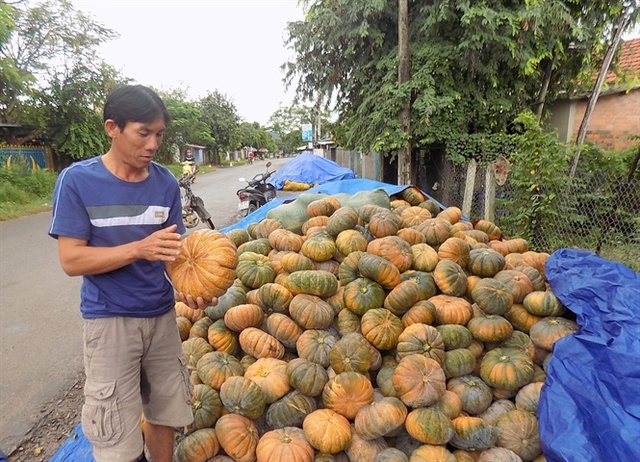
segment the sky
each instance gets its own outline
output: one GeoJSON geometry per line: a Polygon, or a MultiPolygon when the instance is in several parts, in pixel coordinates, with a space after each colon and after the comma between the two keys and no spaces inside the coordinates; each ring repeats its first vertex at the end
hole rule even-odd
{"type": "Polygon", "coordinates": [[[303,10],[293,0],[71,0],[74,8],[87,14],[96,22],[118,33],[120,38],[102,44],[98,50],[101,57],[136,83],[151,86],[160,90],[185,89],[190,100],[196,100],[213,91],[222,93],[235,104],[238,113],[246,122],[258,122],[265,127],[270,116],[280,105],[288,106],[294,97],[294,87],[286,90],[283,82],[284,74],[280,68],[283,63],[293,58],[293,52],[284,46],[286,24],[304,19],[303,10]]]}

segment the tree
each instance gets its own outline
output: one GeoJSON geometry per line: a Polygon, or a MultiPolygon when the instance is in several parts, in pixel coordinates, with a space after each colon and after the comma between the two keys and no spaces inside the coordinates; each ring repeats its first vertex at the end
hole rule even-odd
{"type": "MultiPolygon", "coordinates": [[[[478,2],[443,0],[415,0],[409,4],[409,39],[411,46],[410,78],[403,84],[398,84],[398,3],[390,0],[364,0],[360,2],[304,1],[306,20],[288,24],[288,43],[295,53],[295,59],[284,64],[287,83],[297,82],[297,95],[307,99],[319,92],[335,103],[345,135],[344,145],[366,151],[375,150],[394,156],[406,143],[407,136],[398,117],[409,94],[411,107],[409,138],[413,145],[423,147],[433,143],[444,143],[450,152],[466,142],[466,137],[502,135],[513,130],[513,124],[518,114],[574,86],[578,76],[593,68],[593,63],[601,54],[603,37],[601,33],[612,20],[602,2],[583,2],[576,0],[554,0],[513,3],[508,1],[478,2]],[[577,43],[583,51],[581,55],[570,51],[577,43]]],[[[488,155],[480,147],[475,151],[474,156],[488,155]]]]}
{"type": "Polygon", "coordinates": [[[15,8],[2,4],[0,11],[4,18],[1,29],[8,23],[9,38],[4,40],[0,32],[0,60],[4,74],[10,77],[2,83],[2,100],[0,100],[0,120],[13,123],[22,123],[26,108],[31,103],[29,99],[34,91],[44,89],[51,80],[61,82],[60,72],[68,72],[75,67],[77,62],[83,62],[83,66],[98,71],[102,66],[102,62],[96,55],[97,45],[116,37],[116,33],[95,22],[81,12],[75,10],[68,0],[53,1],[49,0],[32,7],[21,9],[15,8]]]}
{"type": "Polygon", "coordinates": [[[41,135],[51,146],[59,167],[63,167],[71,160],[77,160],[103,154],[108,149],[109,143],[104,131],[101,109],[108,92],[114,86],[122,81],[115,69],[103,63],[100,68],[86,67],[83,60],[76,60],[71,67],[52,75],[47,88],[33,90],[29,105],[24,111],[24,121],[35,127],[32,135],[41,135]]]}
{"type": "Polygon", "coordinates": [[[326,112],[322,111],[318,114],[318,106],[305,105],[295,101],[288,106],[280,106],[270,117],[268,123],[268,129],[276,135],[278,149],[282,152],[290,153],[295,151],[302,143],[302,134],[301,136],[302,125],[306,123],[312,123],[320,117],[321,126],[324,127],[324,132],[328,133],[332,131],[332,124],[327,118],[326,112]]]}
{"type": "Polygon", "coordinates": [[[205,145],[211,149],[214,154],[216,163],[220,163],[220,155],[236,148],[238,143],[236,134],[240,119],[233,101],[225,95],[217,91],[209,93],[195,104],[202,114],[200,121],[207,126],[213,142],[205,145]]]}
{"type": "Polygon", "coordinates": [[[277,148],[270,134],[256,122],[252,123],[244,122],[239,125],[238,129],[237,138],[239,143],[237,148],[244,147],[250,147],[259,149],[262,148],[266,149],[271,152],[275,152],[277,148]]]}
{"type": "Polygon", "coordinates": [[[25,86],[28,82],[28,76],[25,76],[16,66],[13,59],[6,55],[6,50],[12,36],[16,29],[16,20],[19,13],[17,9],[11,5],[4,3],[0,3],[0,122],[5,123],[9,123],[13,122],[10,116],[16,103],[18,102],[16,96],[24,93],[25,86]]]}
{"type": "Polygon", "coordinates": [[[168,91],[158,91],[159,96],[163,99],[171,118],[171,122],[164,133],[163,142],[158,151],[159,160],[166,162],[171,162],[176,149],[184,153],[186,144],[197,144],[209,147],[215,143],[215,139],[212,135],[211,131],[203,119],[204,115],[196,103],[189,101],[184,89],[173,89],[168,91]]]}

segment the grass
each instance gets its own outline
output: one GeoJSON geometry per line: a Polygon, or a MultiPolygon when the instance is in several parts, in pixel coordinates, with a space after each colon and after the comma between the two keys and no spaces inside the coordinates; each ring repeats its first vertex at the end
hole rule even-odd
{"type": "Polygon", "coordinates": [[[48,210],[50,206],[54,186],[57,175],[46,170],[38,170],[31,172],[19,166],[8,169],[0,169],[0,221],[12,219],[48,210]]]}
{"type": "MultiPolygon", "coordinates": [[[[49,210],[51,206],[51,201],[57,174],[46,170],[37,170],[32,172],[23,166],[12,166],[12,169],[0,168],[0,221],[5,221],[49,210]]],[[[166,166],[176,177],[180,176],[182,167],[180,164],[171,164],[166,166]]],[[[202,165],[198,167],[200,173],[204,173],[216,171],[216,167],[208,165],[202,165]]]]}
{"type": "Polygon", "coordinates": [[[599,256],[608,260],[619,262],[639,273],[640,273],[640,243],[635,244],[615,244],[604,246],[601,250],[599,256]]]}

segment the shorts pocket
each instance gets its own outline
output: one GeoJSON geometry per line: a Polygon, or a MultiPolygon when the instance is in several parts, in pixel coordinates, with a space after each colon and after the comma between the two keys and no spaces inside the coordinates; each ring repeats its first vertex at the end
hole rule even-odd
{"type": "Polygon", "coordinates": [[[114,380],[109,382],[94,382],[86,383],[84,388],[85,398],[85,403],[82,409],[82,428],[83,432],[89,441],[95,445],[99,446],[108,443],[111,445],[119,441],[122,437],[123,431],[117,397],[114,395],[116,383],[114,380]]]}
{"type": "Polygon", "coordinates": [[[193,386],[190,377],[190,373],[187,367],[186,359],[182,355],[178,359],[180,363],[180,367],[182,376],[184,383],[184,388],[183,386],[185,396],[185,400],[190,406],[192,403],[192,398],[193,386]]]}

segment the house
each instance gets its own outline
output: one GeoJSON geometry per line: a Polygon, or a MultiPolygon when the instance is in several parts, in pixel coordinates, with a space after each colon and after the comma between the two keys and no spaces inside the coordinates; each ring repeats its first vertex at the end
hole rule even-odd
{"type": "MultiPolygon", "coordinates": [[[[630,83],[616,85],[616,75],[612,70],[608,73],[602,90],[589,122],[586,139],[592,141],[603,149],[612,150],[625,149],[634,145],[639,141],[629,137],[640,135],[640,37],[632,40],[621,42],[618,68],[624,73],[625,81],[630,83]]],[[[587,107],[589,94],[578,94],[555,101],[548,106],[552,115],[547,122],[548,126],[557,129],[561,140],[565,142],[575,142],[579,128],[587,107]]]]}

